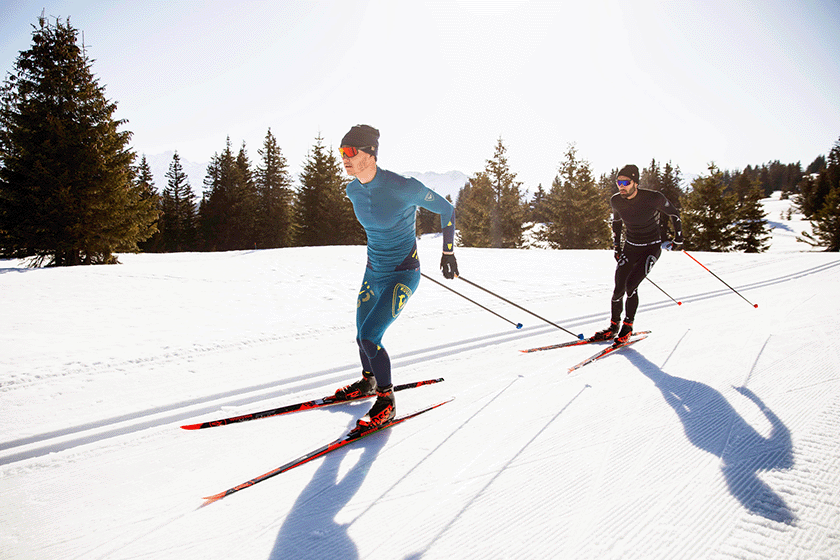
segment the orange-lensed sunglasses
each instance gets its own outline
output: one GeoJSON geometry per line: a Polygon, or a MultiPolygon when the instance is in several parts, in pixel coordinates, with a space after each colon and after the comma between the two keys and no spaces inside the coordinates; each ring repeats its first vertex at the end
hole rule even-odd
{"type": "Polygon", "coordinates": [[[340,156],[350,158],[354,157],[358,154],[360,150],[367,148],[372,148],[372,146],[360,147],[346,146],[342,146],[339,148],[340,156]]]}

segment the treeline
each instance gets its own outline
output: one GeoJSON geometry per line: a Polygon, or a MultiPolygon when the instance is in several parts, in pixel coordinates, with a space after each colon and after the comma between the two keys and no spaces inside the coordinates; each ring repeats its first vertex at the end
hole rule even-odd
{"type": "Polygon", "coordinates": [[[143,191],[150,193],[158,202],[157,232],[147,241],[140,244],[142,250],[150,252],[216,251],[275,248],[295,246],[350,244],[364,244],[365,236],[353,213],[352,207],[344,192],[347,182],[338,159],[325,147],[320,135],[308,153],[298,188],[294,188],[288,165],[274,135],[269,128],[259,152],[259,162],[252,164],[244,143],[235,155],[229,138],[223,151],[215,153],[206,171],[203,194],[199,200],[183,170],[178,153],[174,154],[166,175],[167,183],[159,193],[144,155],[135,173],[143,191]]]}
{"type": "MultiPolygon", "coordinates": [[[[216,251],[308,245],[361,244],[366,240],[343,190],[348,181],[337,158],[318,135],[308,154],[296,186],[274,134],[268,129],[255,164],[243,144],[236,153],[229,142],[209,162],[199,198],[184,172],[177,153],[173,156],[164,185],[156,186],[145,157],[135,164],[136,156],[129,146],[131,133],[118,130],[124,122],[112,118],[117,105],[107,99],[91,70],[91,63],[68,21],[51,24],[42,17],[34,31],[32,48],[21,53],[0,90],[0,257],[31,258],[33,263],[59,266],[116,262],[114,253],[136,251],[216,251]]],[[[719,170],[715,165],[685,186],[678,166],[653,160],[641,172],[641,186],[662,191],[681,210],[687,248],[695,250],[760,252],[766,250],[770,229],[759,200],[778,190],[793,196],[802,212],[814,222],[814,234],[805,241],[835,251],[840,247],[840,140],[826,157],[820,156],[806,168],[776,161],[738,171],[719,170]]],[[[609,199],[614,193],[617,168],[598,177],[573,144],[568,146],[550,188],[537,187],[529,200],[509,164],[501,137],[482,171],[476,172],[460,190],[456,204],[460,246],[521,248],[536,245],[559,249],[601,249],[611,244],[609,199]]],[[[418,213],[418,234],[440,230],[436,216],[422,211],[418,213]]]]}
{"type": "MultiPolygon", "coordinates": [[[[611,246],[609,198],[618,191],[615,183],[618,167],[596,179],[590,163],[580,158],[574,145],[568,147],[549,191],[538,185],[530,200],[526,200],[515,174],[509,169],[503,140],[499,139],[492,157],[487,161],[485,170],[475,174],[459,192],[457,210],[460,245],[475,247],[525,247],[535,244],[556,249],[599,249],[611,246]]],[[[710,163],[707,174],[695,177],[686,188],[679,167],[668,162],[663,165],[654,159],[641,172],[640,183],[643,188],[661,191],[680,211],[688,250],[762,252],[768,248],[770,228],[760,200],[779,190],[785,198],[795,193],[806,216],[819,221],[822,212],[831,214],[830,185],[840,185],[832,170],[832,162],[840,159],[840,149],[835,148],[828,159],[821,155],[804,171],[799,163],[785,164],[775,161],[738,171],[722,170],[710,163]]],[[[835,251],[837,246],[825,241],[825,230],[836,231],[836,225],[819,226],[819,222],[815,226],[818,236],[809,240],[835,251]]],[[[669,219],[663,217],[661,226],[666,235],[671,235],[669,219]]]]}

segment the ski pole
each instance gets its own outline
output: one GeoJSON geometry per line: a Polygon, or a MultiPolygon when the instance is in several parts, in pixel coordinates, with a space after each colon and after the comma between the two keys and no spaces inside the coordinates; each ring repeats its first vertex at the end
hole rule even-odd
{"type": "Polygon", "coordinates": [[[684,249],[682,252],[684,253],[706,270],[725,285],[731,290],[741,297],[745,301],[751,305],[755,308],[758,308],[758,304],[753,304],[748,300],[739,292],[733,288],[713,272],[686,251],[684,249]]]}
{"type": "Polygon", "coordinates": [[[682,302],[676,300],[672,297],[660,287],[646,276],[645,278],[652,284],[657,288],[664,294],[678,305],[682,305],[682,302]]]}
{"type": "Polygon", "coordinates": [[[421,276],[467,300],[488,312],[513,325],[518,329],[520,329],[524,326],[520,323],[516,323],[506,318],[482,305],[478,303],[457,291],[436,280],[421,272],[421,276]]]}
{"type": "Polygon", "coordinates": [[[470,281],[462,276],[458,276],[458,278],[479,289],[484,291],[529,314],[581,340],[585,339],[583,334],[575,334],[568,330],[524,308],[489,290],[470,281]]]}

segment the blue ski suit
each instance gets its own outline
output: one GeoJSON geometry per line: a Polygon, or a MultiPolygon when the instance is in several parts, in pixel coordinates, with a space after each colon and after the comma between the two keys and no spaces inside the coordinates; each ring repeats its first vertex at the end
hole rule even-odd
{"type": "Polygon", "coordinates": [[[378,167],[374,179],[364,185],[356,178],[347,185],[346,193],[353,205],[355,214],[367,234],[367,265],[358,298],[356,319],[357,337],[363,369],[374,374],[379,388],[391,385],[391,371],[390,358],[381,343],[385,330],[394,322],[417,287],[420,279],[420,265],[417,252],[415,219],[418,206],[440,215],[444,250],[451,253],[454,242],[454,207],[444,198],[414,178],[407,178],[378,167]]]}

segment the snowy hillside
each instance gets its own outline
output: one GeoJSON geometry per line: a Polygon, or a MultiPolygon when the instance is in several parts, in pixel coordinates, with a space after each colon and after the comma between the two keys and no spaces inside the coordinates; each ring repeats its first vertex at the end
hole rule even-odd
{"type": "MultiPolygon", "coordinates": [[[[683,304],[679,307],[648,282],[643,283],[636,328],[653,330],[650,338],[568,375],[568,368],[596,351],[591,345],[524,354],[518,350],[571,340],[572,336],[457,279],[445,284],[525,327],[520,330],[425,279],[384,341],[393,359],[396,383],[442,376],[445,382],[396,394],[399,414],[453,397],[454,402],[209,505],[201,500],[313,450],[344,433],[370,406],[364,402],[197,431],[180,430],[179,425],[320,397],[359,374],[353,324],[357,291],[365,261],[365,247],[327,247],[203,254],[122,255],[123,265],[32,270],[12,261],[0,261],[0,551],[1,559],[436,559],[836,559],[840,555],[840,345],[833,328],[839,315],[840,258],[793,241],[808,222],[784,216],[788,201],[766,200],[775,229],[772,250],[760,255],[698,253],[693,255],[759,307],[754,308],[682,253],[663,253],[650,278],[683,304]]],[[[469,279],[574,332],[590,333],[606,325],[614,262],[609,251],[573,251],[458,249],[459,269],[469,279]]],[[[425,273],[438,279],[439,238],[424,238],[419,245],[425,273]]]]}

